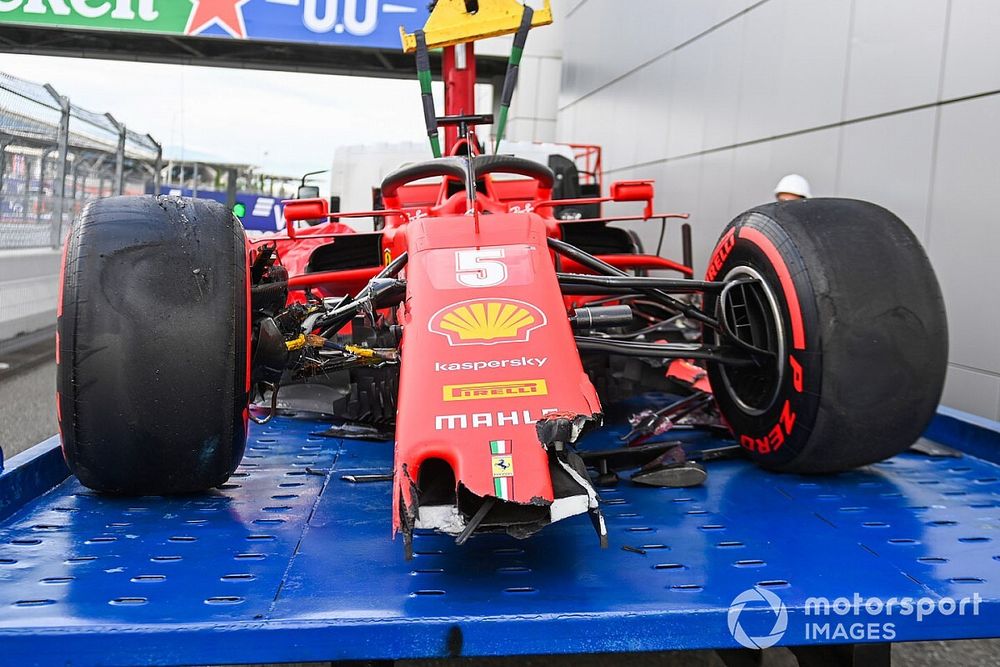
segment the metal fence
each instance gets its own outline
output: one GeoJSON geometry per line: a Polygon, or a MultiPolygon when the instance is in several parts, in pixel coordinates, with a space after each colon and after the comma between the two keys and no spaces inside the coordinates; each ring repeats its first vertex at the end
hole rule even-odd
{"type": "Polygon", "coordinates": [[[162,161],[162,147],[151,137],[130,130],[110,114],[98,114],[73,104],[52,87],[23,80],[0,72],[0,249],[40,247],[59,247],[70,222],[88,199],[119,194],[144,194],[150,185],[159,192],[162,161]]]}

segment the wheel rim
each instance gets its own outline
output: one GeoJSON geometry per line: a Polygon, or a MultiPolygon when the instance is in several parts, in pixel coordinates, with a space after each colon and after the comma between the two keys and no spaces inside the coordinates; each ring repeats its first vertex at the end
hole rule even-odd
{"type": "Polygon", "coordinates": [[[761,366],[730,367],[723,365],[720,369],[726,391],[743,412],[755,416],[765,413],[773,406],[780,392],[784,377],[786,364],[784,327],[778,302],[773,291],[760,273],[750,266],[736,266],[723,277],[724,282],[748,278],[753,280],[733,289],[725,303],[720,303],[721,316],[731,323],[733,331],[741,341],[766,350],[774,354],[774,362],[761,366]]]}

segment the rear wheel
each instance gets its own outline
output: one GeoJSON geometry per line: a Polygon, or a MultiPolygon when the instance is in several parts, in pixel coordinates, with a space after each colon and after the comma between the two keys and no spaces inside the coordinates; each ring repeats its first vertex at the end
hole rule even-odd
{"type": "Polygon", "coordinates": [[[64,454],[70,470],[88,487],[108,493],[155,495],[203,491],[224,483],[242,459],[247,433],[249,301],[246,242],[242,226],[227,208],[214,202],[170,197],[118,197],[91,202],[72,228],[67,244],[58,321],[58,414],[64,454]]]}
{"type": "Polygon", "coordinates": [[[941,393],[947,362],[947,324],[940,290],[927,256],[909,228],[888,210],[866,202],[834,198],[772,203],[744,213],[727,226],[710,261],[707,278],[734,283],[721,295],[706,297],[706,311],[721,319],[743,343],[772,354],[773,362],[749,367],[710,365],[708,374],[722,413],[743,447],[758,464],[773,470],[797,472],[834,472],[872,463],[906,450],[919,436],[935,412],[941,393]]]}

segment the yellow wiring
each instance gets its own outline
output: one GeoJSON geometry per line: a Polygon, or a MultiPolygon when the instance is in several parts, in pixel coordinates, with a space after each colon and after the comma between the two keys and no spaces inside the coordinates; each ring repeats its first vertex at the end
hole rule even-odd
{"type": "Polygon", "coordinates": [[[321,336],[316,335],[312,334],[308,334],[306,337],[306,344],[311,347],[318,348],[323,348],[327,340],[321,336]]]}
{"type": "MultiPolygon", "coordinates": [[[[290,351],[298,350],[307,346],[317,348],[322,348],[327,341],[324,337],[311,334],[306,335],[302,334],[296,338],[286,342],[286,348],[290,351]]],[[[391,354],[355,345],[344,345],[343,350],[348,353],[360,358],[369,359],[388,359],[392,358],[391,354]]]]}

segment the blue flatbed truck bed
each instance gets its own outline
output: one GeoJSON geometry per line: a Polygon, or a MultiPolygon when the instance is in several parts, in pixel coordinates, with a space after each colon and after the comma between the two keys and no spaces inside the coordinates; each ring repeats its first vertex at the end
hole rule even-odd
{"type": "MultiPolygon", "coordinates": [[[[623,483],[602,492],[611,545],[602,551],[586,516],[554,524],[528,540],[481,534],[460,548],[447,536],[417,531],[412,561],[391,537],[390,483],[351,483],[342,476],[386,473],[391,469],[392,443],[320,437],[327,422],[285,416],[252,430],[246,458],[229,484],[210,494],[175,498],[112,498],[95,495],[68,475],[55,437],[13,458],[0,478],[0,665],[55,665],[210,664],[649,651],[704,648],[737,649],[733,621],[750,637],[781,634],[780,646],[842,645],[865,649],[868,642],[994,637],[1000,628],[1000,424],[942,408],[925,435],[932,440],[964,451],[962,458],[908,453],[852,473],[815,477],[769,474],[742,460],[713,461],[706,485],[690,489],[658,489],[623,483]],[[975,610],[877,616],[856,608],[818,618],[806,615],[807,598],[855,598],[862,600],[976,598],[975,610]],[[730,604],[745,590],[772,591],[787,611],[787,628],[776,627],[779,609],[751,603],[734,616],[730,604]],[[871,623],[877,623],[875,635],[850,634],[871,623]]],[[[608,447],[620,429],[610,427],[589,437],[585,447],[608,447]]]]}

